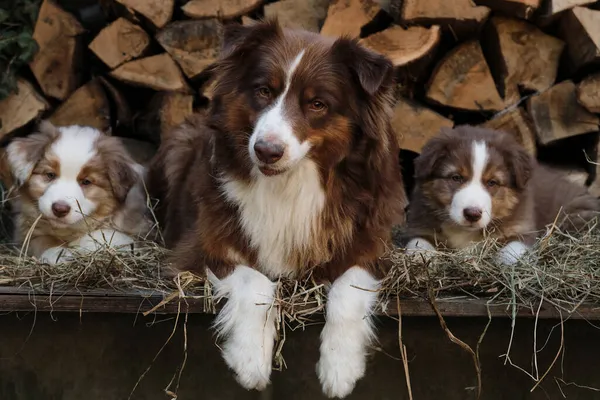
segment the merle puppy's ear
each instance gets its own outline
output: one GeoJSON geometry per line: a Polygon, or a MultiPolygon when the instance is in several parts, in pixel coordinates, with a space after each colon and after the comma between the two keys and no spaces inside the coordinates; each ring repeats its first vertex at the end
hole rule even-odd
{"type": "Polygon", "coordinates": [[[448,140],[447,136],[452,130],[442,129],[440,134],[430,139],[423,147],[419,156],[414,160],[415,178],[417,180],[423,180],[432,176],[436,170],[439,163],[448,153],[448,140]]]}
{"type": "Polygon", "coordinates": [[[42,158],[47,148],[60,134],[58,129],[48,121],[45,120],[40,122],[35,132],[25,137],[14,138],[6,148],[6,156],[8,165],[17,185],[20,186],[29,179],[36,165],[42,158]]]}
{"type": "Polygon", "coordinates": [[[370,50],[358,44],[357,40],[346,38],[338,38],[332,46],[332,53],[337,60],[343,65],[347,65],[362,87],[369,95],[374,95],[385,88],[389,89],[393,86],[394,78],[394,70],[392,62],[386,57],[370,50]]]}
{"type": "Polygon", "coordinates": [[[97,146],[98,150],[103,160],[106,167],[106,172],[114,194],[117,199],[121,203],[125,201],[130,190],[143,177],[133,168],[136,164],[118,138],[109,136],[100,138],[97,146]]]}

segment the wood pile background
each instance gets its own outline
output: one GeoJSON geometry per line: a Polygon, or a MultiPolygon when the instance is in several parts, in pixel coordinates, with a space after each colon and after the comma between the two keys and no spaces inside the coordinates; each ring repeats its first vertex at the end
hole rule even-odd
{"type": "Polygon", "coordinates": [[[394,122],[409,186],[413,159],[426,141],[441,128],[467,123],[500,129],[518,138],[538,159],[574,173],[572,178],[586,183],[596,195],[600,195],[600,178],[597,170],[600,103],[600,1],[578,0],[235,0],[43,0],[32,35],[39,48],[28,68],[19,71],[18,91],[0,101],[0,140],[5,144],[12,136],[27,134],[37,119],[48,118],[57,125],[88,124],[122,137],[141,161],[148,159],[167,130],[210,103],[210,91],[203,71],[218,56],[222,21],[250,22],[264,16],[278,16],[283,25],[304,28],[327,35],[348,35],[358,38],[367,46],[390,57],[397,68],[398,86],[394,122]]]}

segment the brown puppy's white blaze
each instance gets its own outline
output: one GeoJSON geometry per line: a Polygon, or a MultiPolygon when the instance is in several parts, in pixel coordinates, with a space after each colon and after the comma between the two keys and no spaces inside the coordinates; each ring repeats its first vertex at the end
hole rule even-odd
{"type": "Polygon", "coordinates": [[[309,32],[283,29],[273,20],[247,27],[231,24],[226,26],[222,56],[213,68],[217,75],[212,103],[205,119],[199,118],[175,132],[161,146],[152,168],[153,189],[163,206],[157,211],[167,242],[174,247],[174,264],[181,270],[204,267],[218,297],[229,298],[216,320],[216,328],[224,340],[223,355],[239,383],[247,389],[262,389],[269,383],[275,334],[273,302],[276,279],[312,271],[314,276],[333,281],[327,303],[327,321],[321,337],[321,357],[316,369],[324,391],[329,397],[346,397],[365,372],[366,350],[373,335],[371,316],[379,284],[378,257],[383,253],[392,226],[402,218],[406,200],[390,123],[394,77],[392,62],[359,46],[355,40],[326,38],[309,32]]]}
{"type": "Polygon", "coordinates": [[[133,240],[126,232],[130,234],[137,230],[144,230],[146,225],[144,203],[127,197],[134,185],[141,180],[142,167],[134,163],[116,138],[112,138],[91,127],[73,126],[57,128],[45,121],[40,124],[38,131],[26,137],[14,139],[5,152],[15,180],[19,186],[19,195],[15,200],[18,212],[16,224],[15,241],[20,244],[40,214],[42,218],[37,221],[28,247],[29,253],[48,263],[67,261],[73,256],[69,248],[78,247],[84,251],[96,249],[98,244],[107,243],[115,247],[132,244],[133,240]],[[131,223],[123,224],[124,218],[130,219],[131,223]],[[117,168],[118,174],[110,173],[117,168]]]}

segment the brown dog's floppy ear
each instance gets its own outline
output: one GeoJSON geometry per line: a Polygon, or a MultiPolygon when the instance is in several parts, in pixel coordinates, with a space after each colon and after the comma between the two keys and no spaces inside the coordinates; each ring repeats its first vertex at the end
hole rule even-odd
{"type": "Polygon", "coordinates": [[[438,164],[447,154],[447,144],[446,133],[449,131],[443,130],[441,134],[430,139],[423,147],[419,156],[414,160],[415,180],[423,180],[431,177],[434,173],[438,164]]]}
{"type": "Polygon", "coordinates": [[[98,150],[101,155],[107,169],[107,174],[114,194],[117,199],[121,203],[125,201],[130,190],[141,178],[140,174],[134,169],[135,162],[117,137],[100,137],[98,144],[98,150]]]}
{"type": "Polygon", "coordinates": [[[28,180],[36,165],[42,158],[47,148],[59,135],[59,130],[48,121],[41,121],[35,132],[25,137],[16,138],[7,146],[6,151],[7,161],[16,184],[20,186],[28,180]]]}
{"type": "Polygon", "coordinates": [[[341,38],[336,40],[332,46],[332,52],[337,60],[344,65],[348,66],[356,77],[361,86],[369,95],[373,95],[380,91],[383,87],[390,88],[393,86],[394,76],[394,70],[393,65],[388,58],[372,51],[358,44],[356,40],[347,38],[341,38]]]}

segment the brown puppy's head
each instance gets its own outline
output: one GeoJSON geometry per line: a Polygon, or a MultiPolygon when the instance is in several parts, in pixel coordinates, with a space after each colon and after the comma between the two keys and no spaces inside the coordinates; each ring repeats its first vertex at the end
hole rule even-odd
{"type": "Polygon", "coordinates": [[[519,202],[520,195],[526,187],[536,162],[508,133],[468,126],[460,126],[453,129],[445,129],[425,145],[420,155],[415,161],[415,175],[417,185],[428,202],[429,207],[439,210],[438,216],[464,228],[476,230],[485,228],[493,221],[501,220],[509,216],[519,202]]]}

